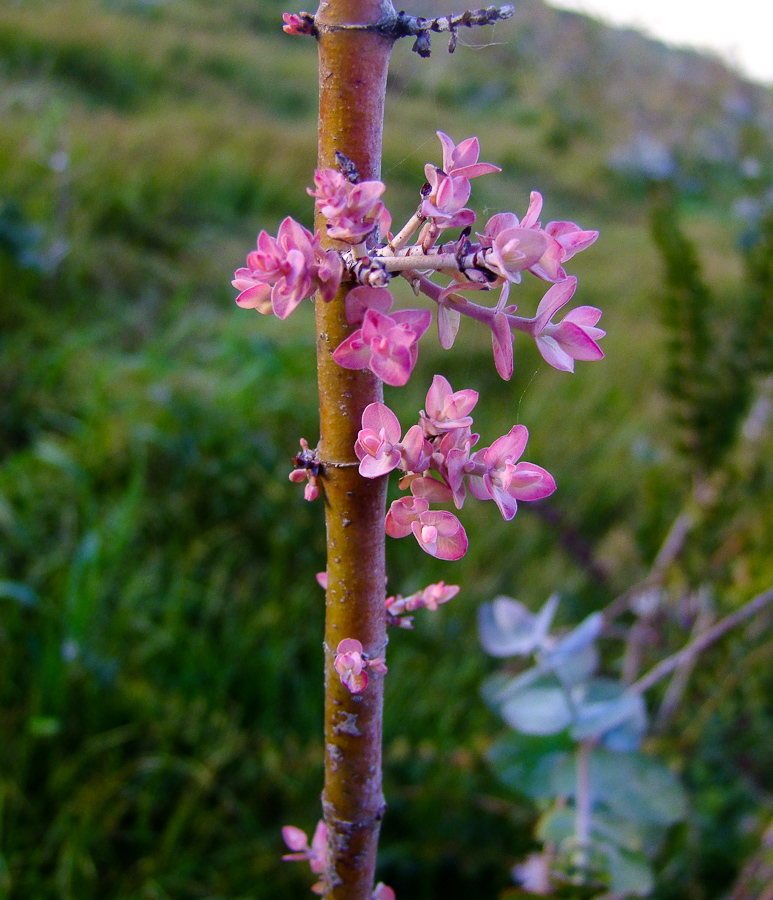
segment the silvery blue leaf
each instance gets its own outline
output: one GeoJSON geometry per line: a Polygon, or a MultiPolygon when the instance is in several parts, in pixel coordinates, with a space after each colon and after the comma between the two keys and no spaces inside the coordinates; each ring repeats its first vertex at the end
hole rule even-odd
{"type": "Polygon", "coordinates": [[[533,628],[534,639],[538,647],[542,646],[551,628],[559,602],[559,595],[553,594],[546,602],[541,609],[535,616],[533,628]]]}
{"type": "Polygon", "coordinates": [[[615,753],[632,753],[640,749],[647,727],[647,716],[642,704],[641,716],[628,719],[604,734],[602,738],[602,745],[615,753]]]}
{"type": "Polygon", "coordinates": [[[517,730],[525,734],[540,735],[556,734],[570,726],[572,722],[572,711],[563,688],[544,685],[529,687],[512,697],[501,706],[501,713],[506,722],[517,730]]]}
{"type": "Polygon", "coordinates": [[[596,670],[599,660],[598,651],[592,643],[570,655],[559,653],[556,659],[551,652],[546,654],[541,662],[543,667],[554,671],[563,684],[573,686],[578,685],[590,678],[596,670]]]}
{"type": "Polygon", "coordinates": [[[535,625],[539,621],[542,628],[542,621],[519,602],[500,595],[491,603],[482,604],[479,608],[478,615],[480,641],[486,651],[493,656],[504,657],[519,655],[529,655],[540,645],[536,642],[535,625]]]}
{"type": "Polygon", "coordinates": [[[599,611],[589,616],[567,635],[558,642],[550,652],[551,661],[554,666],[560,665],[562,658],[567,658],[583,650],[597,639],[601,632],[604,624],[603,616],[599,611]]]}
{"type": "MultiPolygon", "coordinates": [[[[590,755],[590,779],[594,808],[603,807],[613,815],[644,826],[668,826],[684,818],[687,810],[686,794],[681,782],[663,763],[639,753],[616,753],[594,748],[590,755]]],[[[556,795],[574,799],[577,783],[576,760],[573,755],[557,765],[553,771],[552,787],[556,795]]]]}
{"type": "MultiPolygon", "coordinates": [[[[524,671],[515,677],[496,682],[496,692],[494,692],[494,685],[492,684],[487,696],[492,704],[501,704],[522,691],[539,679],[543,678],[547,670],[542,666],[538,665],[524,671]]],[[[560,682],[556,682],[555,686],[560,686],[560,682]]]]}
{"type": "Polygon", "coordinates": [[[584,740],[588,738],[600,738],[609,732],[627,723],[631,723],[634,727],[641,726],[642,734],[646,723],[646,713],[641,695],[623,695],[616,699],[608,700],[585,700],[578,704],[576,717],[571,735],[577,740],[584,740]]]}

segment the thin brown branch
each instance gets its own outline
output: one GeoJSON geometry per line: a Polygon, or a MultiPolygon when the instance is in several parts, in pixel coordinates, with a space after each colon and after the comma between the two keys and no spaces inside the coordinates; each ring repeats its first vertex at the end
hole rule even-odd
{"type": "Polygon", "coordinates": [[[628,690],[641,695],[680,666],[690,661],[718,640],[733,628],[762,611],[765,607],[773,601],[773,588],[758,595],[738,610],[718,622],[712,627],[690,642],[681,650],[661,661],[637,681],[628,690]]]}

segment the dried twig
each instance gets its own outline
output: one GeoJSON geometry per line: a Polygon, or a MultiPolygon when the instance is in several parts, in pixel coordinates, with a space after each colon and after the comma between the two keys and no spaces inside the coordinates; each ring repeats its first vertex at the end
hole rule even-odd
{"type": "Polygon", "coordinates": [[[691,660],[737,625],[757,614],[773,601],[773,587],[758,595],[738,610],[718,622],[711,628],[690,642],[681,650],[661,661],[628,689],[633,693],[642,694],[673,671],[691,660]]]}

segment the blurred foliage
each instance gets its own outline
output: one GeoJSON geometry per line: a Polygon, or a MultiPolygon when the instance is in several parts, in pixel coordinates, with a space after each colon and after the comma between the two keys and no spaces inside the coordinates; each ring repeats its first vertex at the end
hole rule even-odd
{"type": "MultiPolygon", "coordinates": [[[[286,214],[311,224],[307,185],[315,162],[316,60],[313,44],[280,33],[281,4],[269,0],[6,0],[0,7],[0,692],[0,897],[41,899],[287,898],[307,891],[306,873],[281,863],[281,824],[314,828],[321,784],[321,594],[312,576],[324,565],[322,509],[303,501],[286,476],[300,436],[315,441],[314,350],[310,308],[281,324],[234,309],[229,281],[261,227],[273,231],[286,214]]],[[[536,811],[528,798],[501,790],[484,759],[501,726],[477,697],[491,666],[478,647],[473,621],[478,603],[506,590],[535,608],[558,587],[570,622],[601,606],[646,570],[691,488],[676,448],[679,429],[667,423],[657,256],[647,233],[646,166],[653,140],[673,162],[684,222],[715,300],[713,329],[750,317],[760,354],[769,335],[770,233],[729,217],[725,208],[747,187],[744,159],[761,159],[760,191],[768,179],[770,96],[712,62],[526,0],[493,34],[465,35],[452,58],[438,41],[428,62],[398,46],[389,80],[383,173],[395,221],[415,208],[425,162],[440,158],[434,130],[481,136],[482,156],[505,169],[472,196],[480,211],[525,210],[531,188],[545,192],[547,218],[567,217],[602,230],[601,242],[572,268],[580,277],[579,302],[604,307],[606,361],[569,377],[544,367],[534,347],[519,342],[512,383],[495,376],[488,338],[466,322],[463,353],[442,354],[427,337],[412,385],[389,397],[404,424],[412,422],[435,370],[483,394],[475,420],[486,441],[521,421],[530,427],[529,457],[557,475],[557,497],[505,524],[484,505],[464,513],[472,550],[452,573],[405,541],[389,543],[390,588],[405,594],[441,577],[462,584],[458,599],[391,641],[384,757],[389,812],[384,823],[380,876],[403,897],[495,897],[509,885],[508,867],[530,850],[536,811]],[[741,294],[744,258],[729,250],[743,236],[749,276],[741,294]]],[[[664,851],[658,896],[718,897],[756,847],[772,790],[767,749],[773,741],[769,640],[762,630],[715,647],[690,684],[687,714],[657,741],[693,792],[693,815],[664,851]]],[[[772,581],[770,437],[764,427],[755,452],[727,444],[722,459],[729,478],[674,577],[692,586],[710,576],[720,609],[732,609],[772,581]]],[[[661,639],[679,644],[685,625],[671,618],[661,639]]],[[[524,289],[517,303],[533,309],[538,295],[524,289]]]]}
{"type": "Polygon", "coordinates": [[[696,474],[705,476],[718,465],[737,438],[738,429],[752,402],[760,378],[773,373],[773,219],[769,213],[759,225],[756,235],[747,237],[745,280],[739,287],[736,316],[723,315],[703,279],[695,246],[683,234],[678,223],[673,189],[664,183],[654,189],[652,225],[653,237],[663,258],[667,288],[661,299],[661,316],[667,332],[668,349],[665,388],[671,400],[681,435],[678,445],[697,469],[696,474]]]}

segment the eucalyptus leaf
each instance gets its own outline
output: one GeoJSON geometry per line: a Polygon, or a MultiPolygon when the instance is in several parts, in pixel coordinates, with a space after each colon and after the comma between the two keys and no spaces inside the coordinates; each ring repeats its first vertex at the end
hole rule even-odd
{"type": "Polygon", "coordinates": [[[544,669],[549,669],[557,674],[563,684],[572,686],[580,684],[592,676],[598,667],[599,656],[596,648],[593,644],[589,644],[568,655],[562,652],[555,656],[549,651],[540,661],[540,666],[544,669]]]}
{"type": "MultiPolygon", "coordinates": [[[[686,813],[686,794],[678,778],[663,763],[642,754],[622,754],[596,748],[590,755],[590,783],[594,807],[601,806],[624,819],[644,824],[667,826],[683,819],[686,813]]],[[[574,799],[576,791],[576,755],[572,755],[555,768],[553,788],[557,796],[574,799]]]]}
{"type": "Polygon", "coordinates": [[[566,757],[573,745],[566,732],[548,736],[529,736],[514,731],[508,733],[494,743],[486,755],[493,770],[502,783],[509,788],[533,799],[548,798],[554,796],[552,785],[554,771],[566,757]]]}
{"type": "Polygon", "coordinates": [[[569,727],[573,719],[572,710],[565,691],[560,687],[543,683],[533,685],[515,694],[502,704],[500,712],[507,723],[517,730],[530,735],[546,735],[555,734],[569,727]]]}
{"type": "MultiPolygon", "coordinates": [[[[494,678],[488,679],[484,686],[487,696],[491,698],[492,705],[499,706],[539,680],[544,681],[546,669],[538,665],[528,669],[514,677],[509,677],[494,682],[494,678]]],[[[551,686],[561,687],[556,679],[550,678],[551,686]]]]}
{"type": "Polygon", "coordinates": [[[623,694],[615,699],[595,700],[590,693],[577,706],[575,721],[572,730],[572,737],[579,741],[591,738],[599,739],[608,733],[625,725],[629,726],[631,734],[638,734],[640,742],[647,725],[646,710],[643,699],[640,695],[623,694]]]}
{"type": "Polygon", "coordinates": [[[561,665],[562,660],[572,656],[583,650],[595,641],[599,636],[602,630],[604,621],[603,616],[599,611],[587,617],[574,629],[570,633],[560,640],[550,652],[550,656],[553,665],[561,665]]]}
{"type": "Polygon", "coordinates": [[[480,605],[478,613],[479,633],[482,646],[491,655],[501,657],[531,654],[541,647],[550,628],[558,602],[557,596],[550,597],[538,614],[533,614],[523,603],[500,595],[494,601],[480,605]]]}
{"type": "Polygon", "coordinates": [[[485,703],[492,709],[498,710],[506,691],[513,680],[511,676],[503,672],[497,672],[485,679],[481,687],[481,695],[485,703]]]}
{"type": "Polygon", "coordinates": [[[601,739],[601,743],[607,749],[617,753],[634,753],[641,748],[647,725],[646,712],[639,718],[633,718],[625,720],[619,725],[606,732],[601,739]]]}
{"type": "Polygon", "coordinates": [[[622,849],[615,845],[609,844],[601,850],[606,856],[610,892],[615,895],[624,897],[632,895],[644,896],[652,892],[654,888],[654,878],[652,870],[646,858],[643,854],[622,849]]]}
{"type": "Polygon", "coordinates": [[[623,849],[635,852],[641,852],[645,841],[643,829],[630,821],[610,814],[604,811],[596,810],[592,816],[591,830],[595,840],[601,843],[611,843],[623,849]]]}
{"type": "Polygon", "coordinates": [[[553,806],[540,817],[536,826],[535,833],[538,839],[547,843],[553,843],[559,846],[566,841],[575,837],[576,829],[576,813],[573,807],[559,806],[553,806]]]}

